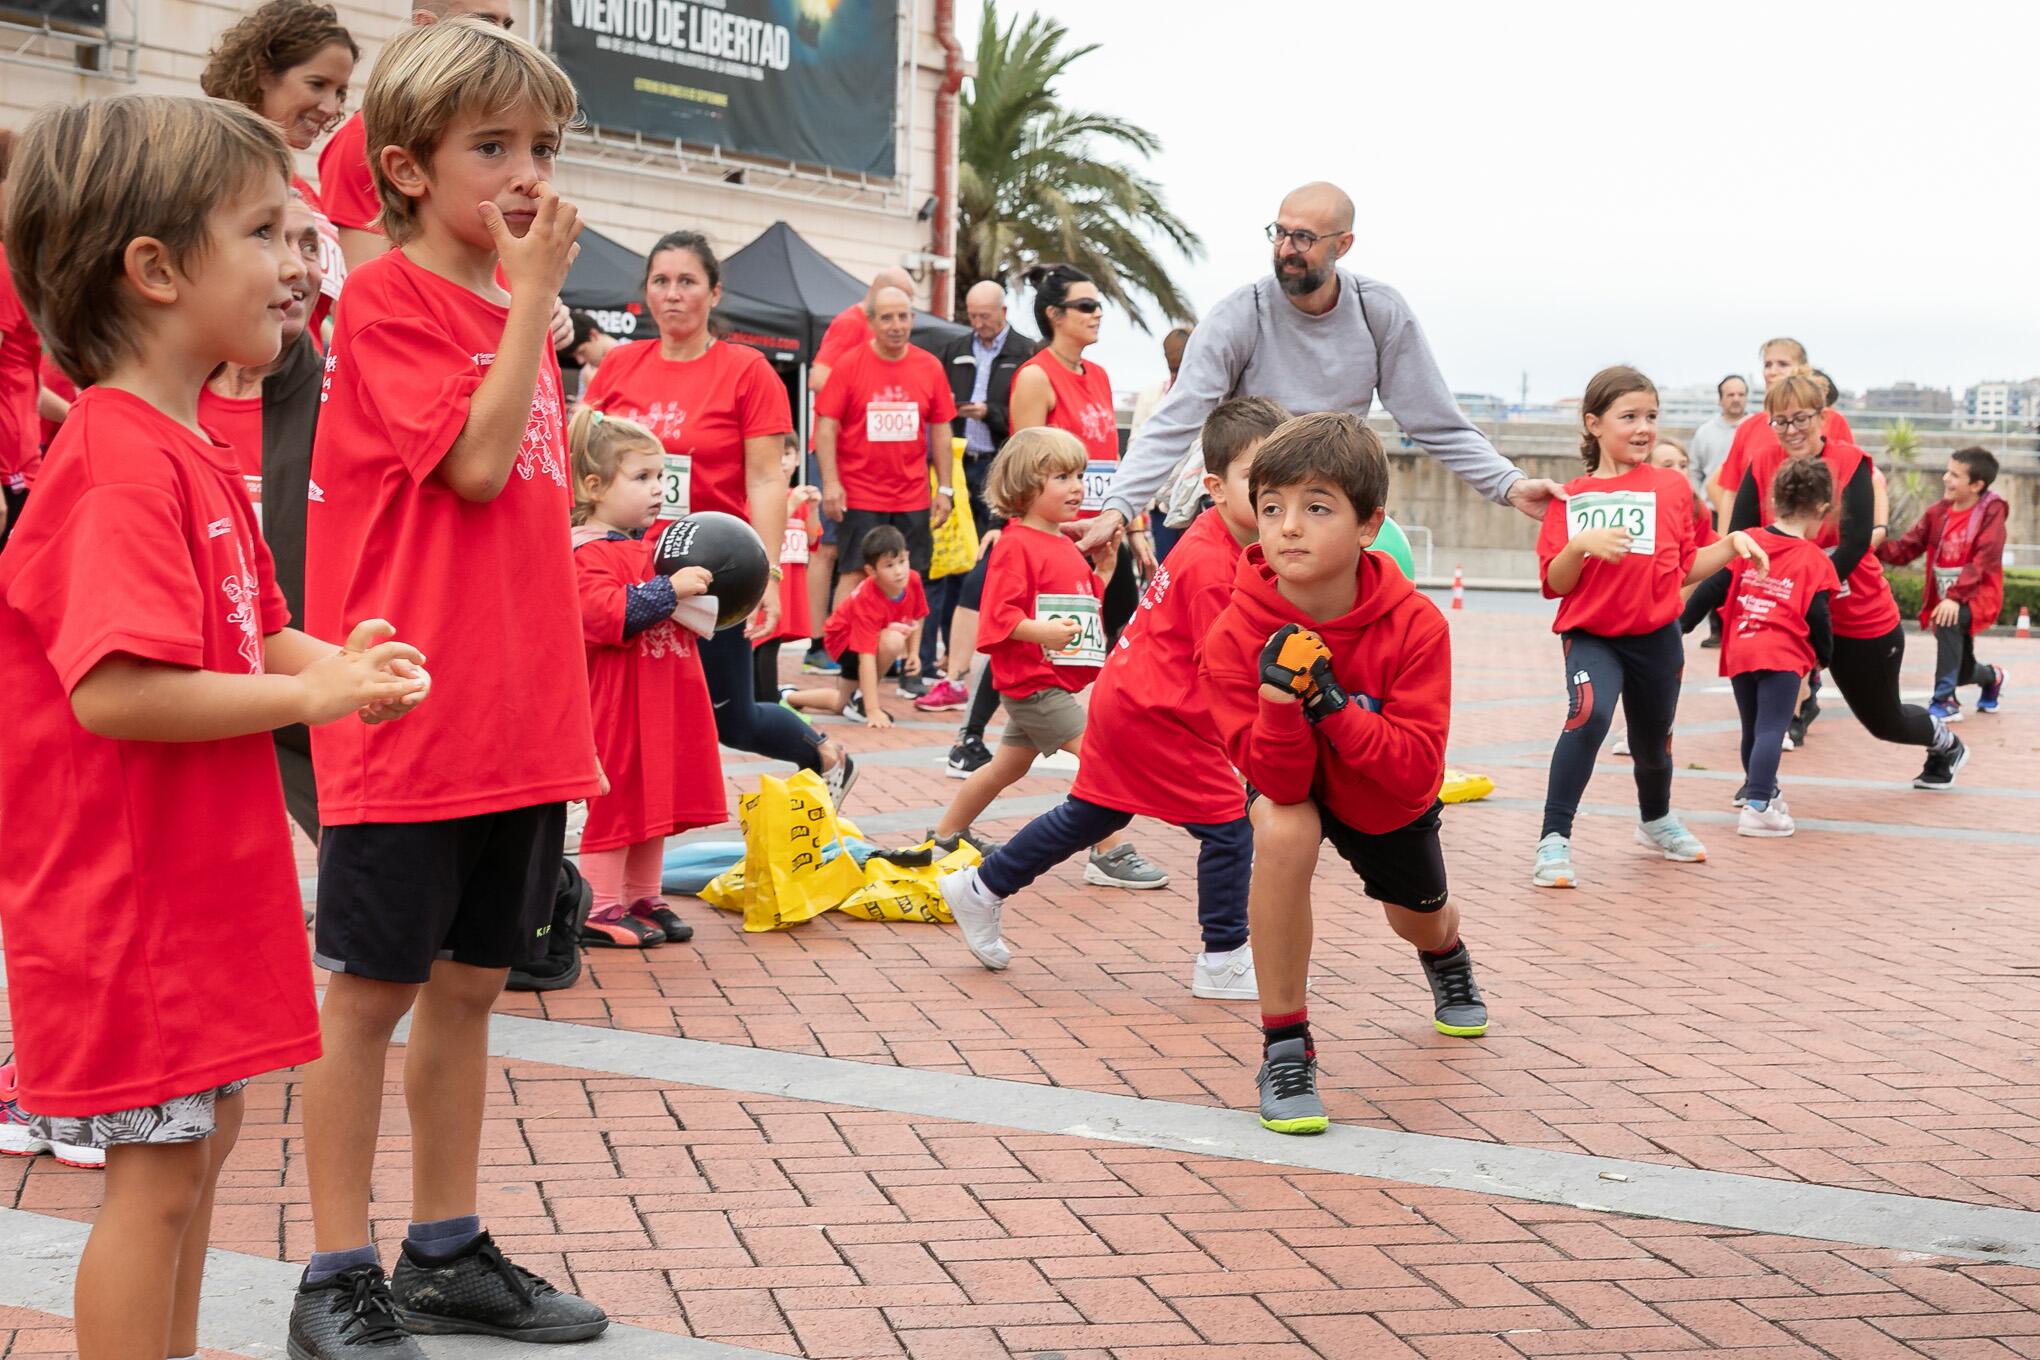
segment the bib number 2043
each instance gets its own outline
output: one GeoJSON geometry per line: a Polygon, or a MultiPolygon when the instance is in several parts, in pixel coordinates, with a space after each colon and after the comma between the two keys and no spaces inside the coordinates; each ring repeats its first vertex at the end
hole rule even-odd
{"type": "Polygon", "coordinates": [[[1578,492],[1567,501],[1568,538],[1575,537],[1587,531],[1604,528],[1617,528],[1631,537],[1630,553],[1635,554],[1654,554],[1656,547],[1657,510],[1655,492],[1651,491],[1578,492]]]}
{"type": "Polygon", "coordinates": [[[1037,595],[1035,619],[1044,623],[1070,618],[1078,623],[1080,631],[1070,644],[1060,649],[1043,646],[1050,663],[1080,666],[1103,666],[1106,655],[1106,640],[1098,600],[1087,594],[1044,594],[1037,595]]]}

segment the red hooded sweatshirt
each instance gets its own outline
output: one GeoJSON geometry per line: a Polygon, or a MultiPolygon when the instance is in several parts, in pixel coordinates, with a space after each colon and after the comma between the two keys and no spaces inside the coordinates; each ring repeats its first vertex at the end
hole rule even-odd
{"type": "Polygon", "coordinates": [[[1431,809],[1442,785],[1450,706],[1450,638],[1445,618],[1402,574],[1373,551],[1360,554],[1357,601],[1348,614],[1317,622],[1282,597],[1258,544],[1242,555],[1230,606],[1218,617],[1200,651],[1200,671],[1214,720],[1233,764],[1259,792],[1283,805],[1312,799],[1347,825],[1365,834],[1383,834],[1407,825],[1431,809]],[[1297,702],[1271,702],[1260,697],[1260,655],[1272,633],[1289,622],[1314,630],[1332,653],[1334,674],[1353,702],[1314,729],[1297,702]]]}
{"type": "Polygon", "coordinates": [[[1971,607],[1970,633],[1979,635],[1997,622],[2003,606],[2003,561],[2009,505],[2003,497],[1987,489],[1973,508],[1956,513],[1945,500],[1931,503],[1904,535],[1875,547],[1874,554],[1884,563],[1903,566],[1924,554],[1927,558],[1920,627],[1932,631],[1931,614],[1942,597],[1971,607]]]}

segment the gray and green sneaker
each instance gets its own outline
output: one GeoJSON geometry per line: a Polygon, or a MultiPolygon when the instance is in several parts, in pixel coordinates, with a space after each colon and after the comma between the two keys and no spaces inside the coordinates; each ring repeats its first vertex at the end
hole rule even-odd
{"type": "Polygon", "coordinates": [[[1317,1061],[1308,1055],[1303,1038],[1281,1040],[1267,1048],[1258,1078],[1261,1126],[1276,1132],[1299,1135],[1323,1133],[1329,1124],[1324,1104],[1317,1093],[1317,1061]]]}
{"type": "Polygon", "coordinates": [[[1473,974],[1469,952],[1462,942],[1452,954],[1436,960],[1419,951],[1418,956],[1434,998],[1434,1026],[1440,1034],[1457,1037],[1480,1037],[1488,1028],[1488,1012],[1473,974]]]}
{"type": "Polygon", "coordinates": [[[1542,837],[1537,845],[1533,873],[1533,886],[1551,888],[1573,888],[1576,881],[1571,859],[1568,837],[1553,831],[1542,837]]]}

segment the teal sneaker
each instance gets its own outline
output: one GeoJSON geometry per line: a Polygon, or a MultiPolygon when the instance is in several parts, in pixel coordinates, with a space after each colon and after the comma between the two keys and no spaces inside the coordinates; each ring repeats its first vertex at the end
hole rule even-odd
{"type": "Polygon", "coordinates": [[[1279,1133],[1305,1136],[1324,1132],[1330,1123],[1317,1090],[1317,1060],[1307,1054],[1303,1038],[1282,1040],[1268,1047],[1258,1077],[1261,1126],[1279,1133]]]}
{"type": "Polygon", "coordinates": [[[1576,881],[1571,859],[1568,838],[1556,831],[1545,835],[1537,844],[1533,873],[1533,886],[1552,888],[1573,888],[1576,881]]]}
{"type": "Polygon", "coordinates": [[[1650,822],[1639,822],[1636,829],[1636,840],[1638,844],[1659,850],[1664,859],[1677,862],[1704,862],[1706,858],[1705,846],[1671,813],[1663,818],[1650,822]]]}

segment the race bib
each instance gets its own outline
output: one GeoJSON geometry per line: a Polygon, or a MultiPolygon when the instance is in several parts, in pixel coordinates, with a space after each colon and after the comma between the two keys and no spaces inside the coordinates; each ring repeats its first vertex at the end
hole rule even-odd
{"type": "Polygon", "coordinates": [[[872,402],[866,407],[865,428],[867,441],[871,443],[910,443],[919,440],[921,432],[919,408],[916,404],[907,402],[872,402]]]}
{"type": "Polygon", "coordinates": [[[808,537],[805,525],[796,520],[786,526],[779,558],[781,565],[799,565],[808,563],[810,551],[808,537]]]}
{"type": "Polygon", "coordinates": [[[691,455],[668,454],[664,456],[661,474],[662,498],[660,518],[668,521],[690,514],[691,473],[691,455]]]}
{"type": "Polygon", "coordinates": [[[261,474],[244,474],[244,483],[247,495],[256,514],[258,527],[266,532],[266,523],[264,519],[263,480],[261,474]]]}
{"type": "Polygon", "coordinates": [[[1041,623],[1063,619],[1076,619],[1081,630],[1069,646],[1058,650],[1044,644],[1045,656],[1053,664],[1100,667],[1106,658],[1106,640],[1098,600],[1087,594],[1044,594],[1037,595],[1035,619],[1041,623]]]}
{"type": "Polygon", "coordinates": [[[1083,511],[1094,513],[1103,510],[1106,495],[1118,466],[1115,461],[1093,461],[1087,463],[1084,474],[1084,497],[1082,505],[1083,511]]]}
{"type": "Polygon", "coordinates": [[[1655,553],[1657,518],[1656,493],[1649,491],[1577,492],[1566,503],[1568,539],[1587,531],[1602,528],[1619,528],[1631,536],[1630,553],[1649,555],[1655,553]]]}

